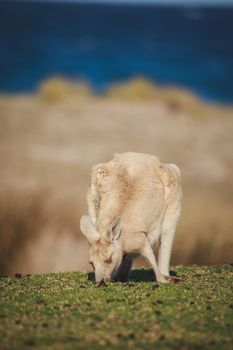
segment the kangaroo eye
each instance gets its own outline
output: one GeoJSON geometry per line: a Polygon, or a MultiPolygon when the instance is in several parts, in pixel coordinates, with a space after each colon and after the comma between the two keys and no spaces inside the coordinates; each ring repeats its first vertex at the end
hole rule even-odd
{"type": "Polygon", "coordinates": [[[93,269],[94,269],[94,265],[92,261],[89,261],[89,262],[93,269]]]}

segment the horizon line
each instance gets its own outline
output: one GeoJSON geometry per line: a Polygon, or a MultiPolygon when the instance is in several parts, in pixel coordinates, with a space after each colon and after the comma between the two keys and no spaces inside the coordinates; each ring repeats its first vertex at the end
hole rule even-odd
{"type": "Polygon", "coordinates": [[[7,2],[34,2],[41,3],[39,2],[48,3],[73,3],[86,4],[107,5],[138,5],[142,6],[147,5],[173,6],[216,6],[233,6],[233,0],[143,0],[88,0],[0,0],[0,3],[7,2]]]}

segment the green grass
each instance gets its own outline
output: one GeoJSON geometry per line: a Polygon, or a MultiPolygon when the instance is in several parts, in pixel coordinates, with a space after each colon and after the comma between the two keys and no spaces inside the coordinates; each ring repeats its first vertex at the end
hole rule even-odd
{"type": "Polygon", "coordinates": [[[232,334],[233,318],[233,303],[232,299],[233,265],[224,265],[223,266],[201,267],[195,266],[174,268],[175,272],[183,279],[180,284],[159,285],[153,282],[153,274],[151,270],[134,270],[128,283],[117,283],[98,288],[93,283],[91,274],[87,275],[83,273],[68,273],[26,276],[20,278],[0,277],[0,349],[134,349],[217,349],[231,349],[233,338],[232,334]]]}

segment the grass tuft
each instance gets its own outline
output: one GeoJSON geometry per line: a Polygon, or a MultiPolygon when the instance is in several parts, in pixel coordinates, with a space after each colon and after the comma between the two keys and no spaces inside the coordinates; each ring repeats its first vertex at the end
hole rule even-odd
{"type": "Polygon", "coordinates": [[[46,206],[45,197],[43,193],[36,193],[28,192],[23,194],[15,192],[16,193],[3,192],[5,193],[1,193],[0,202],[0,273],[4,274],[9,271],[9,267],[17,263],[18,257],[24,255],[26,247],[34,240],[36,240],[47,224],[47,218],[45,206],[46,206]]]}
{"type": "Polygon", "coordinates": [[[86,82],[73,82],[64,78],[60,77],[55,77],[44,81],[40,84],[39,89],[39,94],[41,98],[43,101],[51,103],[58,102],[72,96],[80,98],[81,97],[87,97],[91,95],[91,90],[89,86],[86,82]]]}
{"type": "Polygon", "coordinates": [[[182,112],[187,113],[193,117],[198,118],[206,117],[214,113],[226,113],[227,111],[232,113],[231,109],[224,108],[218,109],[220,108],[203,101],[194,94],[183,88],[175,86],[165,86],[157,85],[150,80],[141,77],[137,77],[125,82],[113,85],[107,89],[106,96],[115,99],[137,102],[143,102],[154,101],[163,104],[174,113],[182,112]]]}
{"type": "MultiPolygon", "coordinates": [[[[79,223],[78,218],[80,215],[76,208],[72,210],[69,203],[64,207],[64,204],[53,200],[51,193],[44,190],[36,191],[5,191],[0,194],[0,275],[11,275],[20,272],[34,272],[38,270],[42,272],[53,271],[54,267],[59,259],[63,262],[64,254],[62,248],[63,247],[70,252],[72,245],[77,244],[76,254],[79,247],[77,240],[79,239],[78,232],[79,223]],[[56,251],[58,257],[56,259],[56,251]]],[[[74,256],[69,257],[70,261],[74,260],[74,256]]],[[[74,255],[75,248],[74,252],[69,254],[74,255]]]]}

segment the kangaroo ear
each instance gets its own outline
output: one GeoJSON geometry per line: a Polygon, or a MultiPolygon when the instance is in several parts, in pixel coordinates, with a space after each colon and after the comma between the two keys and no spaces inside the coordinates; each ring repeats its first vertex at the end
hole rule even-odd
{"type": "Polygon", "coordinates": [[[119,217],[115,219],[112,223],[109,228],[108,235],[108,237],[111,241],[118,240],[120,236],[121,232],[121,217],[119,217]]]}
{"type": "Polygon", "coordinates": [[[96,241],[100,238],[100,236],[94,225],[90,220],[90,218],[86,215],[85,215],[81,217],[80,223],[80,227],[81,231],[85,237],[86,237],[90,244],[96,241]]]}

